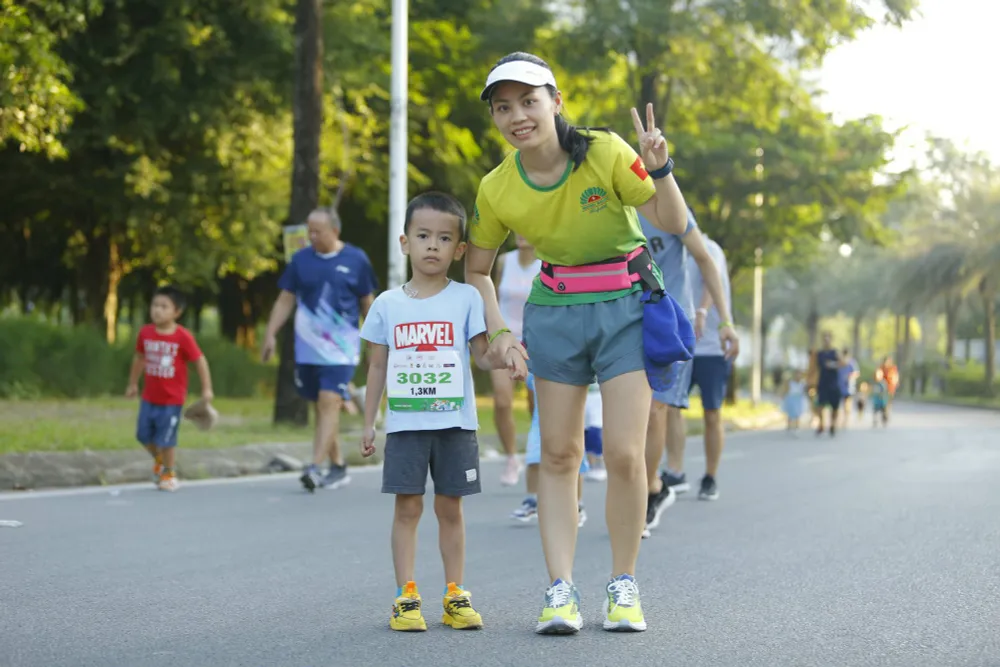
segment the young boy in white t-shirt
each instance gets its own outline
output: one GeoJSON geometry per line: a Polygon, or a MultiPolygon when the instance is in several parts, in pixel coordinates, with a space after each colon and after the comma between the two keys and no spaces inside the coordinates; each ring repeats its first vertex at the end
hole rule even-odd
{"type": "MultiPolygon", "coordinates": [[[[427,193],[414,198],[407,206],[401,246],[411,265],[413,278],[399,289],[388,290],[376,298],[361,328],[361,337],[371,345],[361,452],[366,458],[375,452],[375,423],[384,391],[388,397],[382,492],[396,495],[391,544],[398,590],[389,623],[392,630],[421,631],[428,629],[421,612],[422,601],[414,580],[416,541],[428,470],[434,482],[434,507],[438,520],[445,579],[443,623],[456,629],[482,628],[482,617],[471,607],[470,594],[464,587],[465,533],[461,497],[480,492],[477,407],[470,365],[470,347],[476,364],[485,371],[495,368],[485,360],[488,347],[483,301],[475,287],[451,281],[447,275],[450,265],[464,254],[465,210],[455,198],[441,193],[427,193]]],[[[524,380],[528,372],[522,358],[512,352],[499,368],[509,368],[513,379],[524,380]]]]}

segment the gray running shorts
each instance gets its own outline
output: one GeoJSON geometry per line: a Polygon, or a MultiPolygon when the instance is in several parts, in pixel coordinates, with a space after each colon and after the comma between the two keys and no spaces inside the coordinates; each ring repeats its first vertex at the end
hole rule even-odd
{"type": "Polygon", "coordinates": [[[424,495],[428,471],[434,483],[434,493],[438,495],[458,497],[480,493],[479,452],[476,432],[457,428],[440,430],[389,432],[386,437],[383,468],[382,493],[424,495]]]}
{"type": "Polygon", "coordinates": [[[529,357],[529,369],[537,378],[582,387],[595,381],[604,382],[625,373],[644,370],[644,353],[642,328],[643,310],[640,290],[612,301],[561,306],[526,304],[524,314],[524,339],[529,357]]]}

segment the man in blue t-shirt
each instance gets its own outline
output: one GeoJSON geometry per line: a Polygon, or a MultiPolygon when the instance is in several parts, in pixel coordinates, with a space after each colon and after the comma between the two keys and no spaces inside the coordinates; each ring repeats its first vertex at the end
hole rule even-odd
{"type": "Polygon", "coordinates": [[[281,292],[272,309],[262,349],[262,357],[265,361],[274,353],[277,333],[295,308],[295,380],[300,396],[316,404],[316,421],[313,460],[301,477],[302,485],[311,492],[320,486],[336,488],[350,481],[338,442],[339,418],[344,402],[351,399],[348,386],[360,361],[360,319],[367,315],[378,287],[372,266],[363,250],[340,240],[341,222],[334,210],[318,209],[309,215],[307,225],[311,245],[295,253],[278,282],[281,292]],[[326,477],[321,476],[320,467],[329,458],[331,465],[326,477]]]}
{"type": "MultiPolygon", "coordinates": [[[[646,457],[648,494],[646,528],[642,535],[647,538],[657,526],[662,512],[676,500],[676,494],[686,491],[690,488],[682,469],[686,435],[686,424],[682,411],[689,407],[689,393],[693,368],[693,362],[683,363],[673,385],[666,392],[653,392],[646,443],[646,457]],[[657,473],[665,448],[667,453],[667,469],[658,477],[657,473]]],[[[689,208],[687,229],[680,235],[669,234],[658,229],[640,215],[640,219],[651,255],[661,270],[665,290],[682,308],[690,320],[695,323],[696,335],[702,336],[705,322],[703,318],[696,318],[692,283],[687,264],[689,257],[710,277],[705,283],[708,291],[720,299],[727,316],[718,328],[718,333],[734,352],[738,350],[738,340],[733,330],[726,296],[712,257],[707,250],[693,213],[689,208]]]]}

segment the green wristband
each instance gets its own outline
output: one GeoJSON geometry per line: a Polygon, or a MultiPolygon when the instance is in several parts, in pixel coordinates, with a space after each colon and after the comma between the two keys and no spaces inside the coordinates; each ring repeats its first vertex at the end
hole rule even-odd
{"type": "Polygon", "coordinates": [[[511,333],[510,329],[506,328],[501,328],[489,336],[488,343],[492,344],[496,338],[500,335],[504,333],[511,333]]]}
{"type": "Polygon", "coordinates": [[[718,327],[718,329],[722,330],[720,329],[727,327],[734,328],[734,324],[733,323],[729,321],[724,321],[726,322],[721,322],[718,327]]]}

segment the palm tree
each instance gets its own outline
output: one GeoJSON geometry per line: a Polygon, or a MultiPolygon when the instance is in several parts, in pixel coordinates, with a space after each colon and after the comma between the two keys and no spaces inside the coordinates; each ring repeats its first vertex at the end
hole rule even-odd
{"type": "Polygon", "coordinates": [[[988,163],[982,163],[970,173],[964,187],[953,190],[953,203],[942,219],[943,223],[927,227],[920,246],[912,249],[900,259],[892,273],[896,299],[905,305],[907,312],[914,303],[928,304],[938,300],[944,300],[948,337],[946,356],[950,365],[954,354],[955,329],[959,307],[963,299],[975,291],[983,301],[986,356],[985,388],[988,396],[995,395],[996,302],[1000,284],[1000,177],[992,171],[988,163]]]}
{"type": "Polygon", "coordinates": [[[996,306],[998,291],[1000,287],[1000,184],[999,179],[989,179],[980,187],[970,192],[968,201],[960,202],[972,219],[970,262],[977,290],[983,302],[985,342],[985,378],[987,395],[994,396],[996,392],[995,380],[996,368],[996,306]]]}
{"type": "Polygon", "coordinates": [[[936,310],[935,306],[943,303],[946,319],[947,340],[946,345],[946,361],[950,367],[954,354],[955,332],[960,305],[969,291],[972,278],[969,261],[971,247],[960,239],[931,244],[921,249],[914,249],[897,259],[889,274],[891,278],[891,295],[894,302],[903,306],[904,316],[903,346],[907,346],[909,337],[909,319],[915,304],[921,304],[922,308],[936,310]]]}

